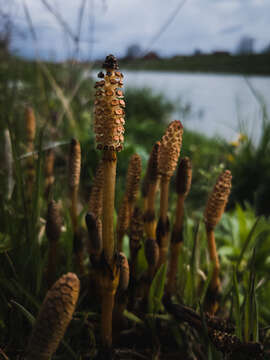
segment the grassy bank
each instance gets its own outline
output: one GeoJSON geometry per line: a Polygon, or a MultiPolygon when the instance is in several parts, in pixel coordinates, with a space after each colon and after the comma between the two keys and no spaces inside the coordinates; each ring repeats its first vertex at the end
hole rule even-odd
{"type": "Polygon", "coordinates": [[[200,54],[202,55],[186,56],[178,56],[168,59],[158,59],[146,60],[142,59],[132,60],[122,60],[121,64],[123,68],[135,70],[149,70],[162,71],[201,72],[220,73],[264,75],[270,75],[270,54],[233,55],[225,54],[200,54]]]}

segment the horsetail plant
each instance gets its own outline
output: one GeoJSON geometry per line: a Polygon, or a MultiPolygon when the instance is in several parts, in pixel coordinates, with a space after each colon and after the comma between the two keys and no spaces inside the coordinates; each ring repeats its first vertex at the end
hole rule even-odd
{"type": "Polygon", "coordinates": [[[26,352],[26,360],[49,360],[56,350],[65,333],[66,329],[72,318],[73,313],[75,309],[79,294],[80,288],[80,282],[76,275],[72,273],[67,274],[62,276],[52,287],[47,293],[44,301],[41,307],[32,332],[26,352]]]}
{"type": "Polygon", "coordinates": [[[170,257],[168,273],[168,280],[166,288],[167,293],[172,294],[175,289],[176,276],[177,272],[178,264],[179,253],[183,242],[183,230],[184,208],[184,202],[189,192],[191,186],[192,174],[192,168],[190,160],[187,156],[180,161],[177,171],[176,182],[177,203],[173,229],[172,231],[170,257]]]}
{"type": "Polygon", "coordinates": [[[124,139],[124,111],[125,103],[123,99],[123,94],[120,89],[123,85],[123,75],[118,70],[118,65],[117,60],[112,54],[106,57],[103,67],[106,71],[105,75],[102,71],[98,76],[103,79],[95,84],[96,91],[95,95],[94,122],[94,127],[96,136],[97,148],[103,152],[103,173],[104,177],[102,219],[102,233],[103,251],[105,263],[99,274],[102,297],[101,312],[101,335],[104,348],[110,348],[112,343],[112,316],[115,299],[115,295],[119,282],[120,271],[116,260],[114,230],[114,209],[115,187],[117,152],[122,150],[122,146],[124,139]]]}
{"type": "Polygon", "coordinates": [[[101,219],[102,213],[103,192],[104,175],[103,172],[103,161],[101,160],[98,165],[96,172],[91,190],[88,206],[88,209],[90,213],[94,214],[97,219],[101,219]]]}
{"type": "Polygon", "coordinates": [[[137,154],[133,154],[130,159],[128,167],[126,182],[126,196],[128,201],[129,209],[129,216],[131,219],[133,212],[134,208],[138,194],[140,182],[141,174],[141,159],[139,155],[137,154]]]}
{"type": "Polygon", "coordinates": [[[133,279],[134,277],[135,279],[136,270],[137,254],[141,247],[141,243],[143,238],[143,216],[141,211],[139,207],[136,206],[133,213],[130,224],[129,238],[130,260],[130,271],[133,279]]]}
{"type": "Polygon", "coordinates": [[[119,218],[117,226],[117,240],[118,250],[122,252],[123,242],[123,238],[127,231],[130,225],[131,218],[133,214],[134,208],[138,194],[140,182],[141,170],[141,158],[137,153],[131,156],[129,163],[126,180],[126,187],[124,197],[120,209],[119,214],[119,218]]]}
{"type": "Polygon", "coordinates": [[[220,265],[216,245],[215,239],[214,230],[216,226],[219,222],[224,212],[227,203],[231,188],[231,173],[229,170],[225,170],[219,177],[208,199],[204,214],[204,220],[206,229],[208,244],[208,249],[210,258],[213,265],[213,273],[207,298],[207,308],[210,313],[213,314],[217,311],[218,307],[218,296],[221,289],[220,278],[219,279],[220,265]]]}
{"type": "Polygon", "coordinates": [[[115,301],[115,305],[113,311],[113,329],[118,332],[120,331],[124,322],[124,318],[123,314],[125,309],[127,305],[128,297],[128,291],[127,293],[129,283],[130,275],[129,263],[126,256],[123,252],[118,252],[117,256],[117,260],[120,271],[118,288],[116,294],[115,301]]]}
{"type": "Polygon", "coordinates": [[[91,262],[94,267],[97,267],[100,261],[100,259],[103,249],[101,229],[101,220],[95,216],[97,215],[92,213],[87,213],[85,217],[85,221],[87,226],[88,232],[88,251],[91,262]]]}
{"type": "Polygon", "coordinates": [[[62,220],[61,218],[58,204],[53,200],[49,202],[48,207],[46,223],[46,234],[48,239],[49,245],[48,260],[47,277],[48,287],[51,287],[55,280],[56,275],[57,263],[57,248],[59,237],[60,239],[61,231],[62,220]]]}
{"type": "Polygon", "coordinates": [[[79,141],[75,139],[72,139],[70,145],[68,173],[68,181],[69,189],[70,193],[71,203],[70,211],[73,229],[73,246],[76,262],[77,270],[79,274],[84,274],[83,259],[83,246],[81,236],[79,231],[78,220],[77,216],[78,216],[77,204],[78,200],[78,193],[80,180],[81,162],[81,147],[79,141]]]}
{"type": "Polygon", "coordinates": [[[158,168],[159,174],[161,175],[160,194],[160,215],[158,224],[157,229],[157,239],[160,249],[159,266],[166,262],[168,252],[169,240],[169,221],[167,213],[168,211],[168,206],[169,190],[170,180],[176,168],[181,149],[182,141],[183,127],[180,121],[176,120],[169,124],[165,133],[161,140],[160,153],[158,168]]]}
{"type": "Polygon", "coordinates": [[[158,167],[159,157],[160,143],[158,140],[154,145],[149,158],[148,163],[146,174],[144,180],[146,184],[146,197],[144,219],[144,225],[145,229],[146,237],[149,238],[155,239],[156,235],[156,231],[155,208],[155,202],[156,194],[158,186],[158,167]]]}
{"type": "Polygon", "coordinates": [[[129,211],[130,209],[128,200],[126,196],[124,195],[118,211],[117,222],[116,229],[117,241],[117,245],[118,249],[122,249],[124,236],[128,231],[128,230],[130,223],[130,216],[129,211]]]}

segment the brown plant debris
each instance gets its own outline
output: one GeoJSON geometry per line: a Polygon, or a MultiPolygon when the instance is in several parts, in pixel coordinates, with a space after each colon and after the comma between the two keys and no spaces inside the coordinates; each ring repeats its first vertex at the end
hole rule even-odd
{"type": "Polygon", "coordinates": [[[159,173],[163,176],[171,177],[177,165],[177,163],[180,153],[182,142],[183,126],[179,120],[175,120],[169,124],[166,131],[161,140],[160,152],[159,163],[159,173]]]}
{"type": "Polygon", "coordinates": [[[48,360],[56,350],[65,333],[67,327],[72,318],[78,298],[80,287],[80,282],[76,275],[72,273],[67,274],[62,276],[52,287],[48,292],[42,305],[34,326],[29,342],[26,358],[28,360],[48,360]]]}

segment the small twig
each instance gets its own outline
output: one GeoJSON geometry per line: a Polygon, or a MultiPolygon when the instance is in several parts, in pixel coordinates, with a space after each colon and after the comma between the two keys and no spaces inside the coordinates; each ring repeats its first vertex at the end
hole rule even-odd
{"type": "Polygon", "coordinates": [[[75,42],[77,41],[77,37],[73,32],[69,26],[59,13],[54,9],[52,7],[47,1],[48,0],[40,0],[47,9],[56,19],[61,25],[68,34],[73,41],[75,42]]]}

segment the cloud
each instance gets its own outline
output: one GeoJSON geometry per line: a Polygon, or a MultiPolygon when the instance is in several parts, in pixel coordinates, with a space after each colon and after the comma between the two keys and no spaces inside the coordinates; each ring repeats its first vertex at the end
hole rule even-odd
{"type": "MultiPolygon", "coordinates": [[[[187,0],[183,7],[166,29],[152,45],[151,41],[166,22],[179,4],[179,0],[86,0],[86,6],[82,26],[81,44],[82,56],[86,58],[91,56],[98,57],[103,56],[109,52],[119,55],[123,55],[130,44],[138,44],[144,49],[150,44],[151,48],[165,55],[180,53],[192,53],[196,47],[204,51],[210,51],[217,47],[234,50],[240,37],[246,34],[259,40],[255,43],[261,48],[270,42],[268,31],[268,15],[270,11],[270,5],[268,0],[187,0]],[[89,52],[93,48],[93,53],[89,52]]],[[[68,48],[72,45],[71,41],[67,47],[67,36],[63,35],[63,28],[53,15],[44,6],[41,0],[25,0],[39,39],[38,44],[40,53],[47,54],[54,53],[57,58],[61,59],[66,57],[70,52],[68,48]]],[[[47,0],[61,16],[75,35],[77,31],[79,7],[80,1],[76,0],[47,0]]],[[[17,13],[13,20],[24,30],[28,28],[21,0],[14,0],[17,5],[17,13]]],[[[33,43],[28,31],[27,41],[22,41],[18,38],[14,40],[13,45],[21,51],[30,54],[33,43]]]]}

